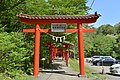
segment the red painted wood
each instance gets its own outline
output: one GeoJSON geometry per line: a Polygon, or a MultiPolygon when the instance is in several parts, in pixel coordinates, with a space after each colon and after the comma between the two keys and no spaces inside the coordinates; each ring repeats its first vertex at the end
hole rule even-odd
{"type": "Polygon", "coordinates": [[[30,32],[32,33],[35,32],[35,29],[23,29],[23,32],[27,33],[30,32]]]}
{"type": "Polygon", "coordinates": [[[52,47],[52,55],[51,56],[53,61],[54,57],[54,47],[52,47]]]}
{"type": "Polygon", "coordinates": [[[65,23],[70,24],[83,23],[87,23],[87,24],[96,22],[96,20],[100,17],[96,17],[87,19],[51,19],[53,20],[49,19],[44,20],[46,19],[41,20],[43,19],[31,19],[19,17],[21,21],[27,24],[45,24],[58,23],[65,23]]]}
{"type": "Polygon", "coordinates": [[[47,44],[48,48],[49,46],[50,52],[50,56],[49,54],[50,58],[49,63],[51,64],[53,59],[55,58],[57,53],[57,49],[55,45],[51,44],[52,43],[48,41],[47,44]]]}
{"type": "Polygon", "coordinates": [[[78,29],[66,29],[66,32],[78,32],[78,29]]]}
{"type": "MultiPolygon", "coordinates": [[[[31,32],[31,33],[36,31],[34,30],[36,29],[23,29],[23,32],[27,32],[25,33],[31,32]]],[[[49,29],[40,29],[40,32],[46,32],[44,33],[51,32],[51,30],[49,29]]],[[[66,32],[77,32],[77,29],[66,29],[66,32]]]]}
{"type": "MultiPolygon", "coordinates": [[[[23,29],[23,32],[27,32],[25,33],[31,32],[31,33],[36,31],[34,30],[36,29],[23,29]]],[[[69,32],[67,33],[72,32],[78,32],[78,29],[66,29],[66,32],[69,32]]],[[[83,27],[83,32],[94,32],[94,29],[84,29],[83,27]]],[[[40,32],[51,32],[51,30],[49,29],[40,29],[40,32]]]]}
{"type": "Polygon", "coordinates": [[[50,42],[50,62],[49,62],[51,65],[52,61],[52,46],[50,42]]]}
{"type": "MultiPolygon", "coordinates": [[[[65,58],[66,62],[66,66],[68,66],[69,56],[69,51],[64,51],[63,49],[63,55],[65,58]]],[[[71,46],[70,44],[63,43],[63,47],[67,49],[67,48],[71,46]]]]}
{"type": "MultiPolygon", "coordinates": [[[[77,32],[79,30],[75,29],[66,29],[66,32],[77,32]]],[[[41,32],[51,32],[51,30],[49,29],[40,29],[41,32]]]]}
{"type": "Polygon", "coordinates": [[[38,76],[39,72],[39,58],[40,44],[40,33],[39,28],[40,30],[39,24],[36,24],[35,35],[35,42],[34,55],[34,73],[33,74],[34,76],[38,76]]]}
{"type": "Polygon", "coordinates": [[[78,52],[79,56],[79,63],[80,75],[85,75],[84,66],[84,51],[83,40],[83,36],[82,32],[83,34],[82,24],[78,24],[78,44],[79,54],[78,52]]]}
{"type": "Polygon", "coordinates": [[[57,48],[55,46],[54,48],[54,59],[56,56],[57,52],[57,48]]]}
{"type": "Polygon", "coordinates": [[[69,54],[67,50],[66,53],[66,66],[68,66],[69,54]]]}
{"type": "Polygon", "coordinates": [[[56,48],[55,52],[56,50],[55,54],[55,58],[58,52],[58,48],[56,48]]]}
{"type": "Polygon", "coordinates": [[[82,28],[82,31],[85,32],[94,32],[94,29],[88,29],[82,28]]]}
{"type": "Polygon", "coordinates": [[[65,58],[65,52],[63,48],[62,53],[63,58],[65,58]]]}
{"type": "Polygon", "coordinates": [[[41,32],[51,32],[51,30],[49,29],[40,29],[41,32]]]}

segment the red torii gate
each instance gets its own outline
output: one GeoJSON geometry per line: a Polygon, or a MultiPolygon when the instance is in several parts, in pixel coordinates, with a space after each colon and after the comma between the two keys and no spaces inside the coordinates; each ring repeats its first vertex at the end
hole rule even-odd
{"type": "Polygon", "coordinates": [[[60,23],[75,24],[77,24],[77,29],[67,29],[66,32],[77,32],[78,34],[78,44],[79,54],[78,52],[79,56],[79,63],[80,71],[80,75],[85,75],[84,66],[84,55],[83,36],[82,37],[83,32],[94,32],[94,30],[92,29],[88,29],[82,28],[82,24],[85,23],[87,24],[96,22],[96,21],[100,16],[100,14],[97,14],[95,11],[95,14],[86,15],[80,16],[71,16],[73,15],[69,16],[65,15],[64,16],[60,15],[44,16],[36,16],[25,14],[21,14],[17,15],[20,19],[23,22],[27,24],[36,24],[36,27],[32,29],[23,29],[23,32],[30,32],[35,33],[35,44],[34,48],[35,46],[34,51],[34,76],[38,76],[39,66],[39,58],[40,42],[40,33],[43,32],[51,32],[51,30],[47,29],[41,29],[40,26],[42,24],[60,23]]]}
{"type": "Polygon", "coordinates": [[[49,63],[52,63],[52,61],[55,57],[58,51],[58,48],[49,41],[47,43],[48,48],[49,46],[50,52],[50,59],[49,63]]]}
{"type": "Polygon", "coordinates": [[[57,53],[59,55],[58,51],[61,51],[62,53],[61,57],[62,55],[63,59],[64,57],[66,61],[66,66],[68,66],[69,55],[69,51],[66,51],[62,48],[67,48],[66,49],[71,46],[70,44],[62,43],[63,45],[63,47],[61,48],[58,48],[49,41],[48,41],[46,45],[47,46],[49,47],[50,51],[50,58],[49,63],[52,63],[52,60],[56,57],[57,53]]]}
{"type": "MultiPolygon", "coordinates": [[[[69,56],[70,54],[68,50],[64,51],[66,50],[63,50],[63,54],[65,58],[66,62],[66,66],[68,66],[69,56]]],[[[71,44],[63,43],[63,47],[67,49],[67,48],[71,46],[71,44]]]]}

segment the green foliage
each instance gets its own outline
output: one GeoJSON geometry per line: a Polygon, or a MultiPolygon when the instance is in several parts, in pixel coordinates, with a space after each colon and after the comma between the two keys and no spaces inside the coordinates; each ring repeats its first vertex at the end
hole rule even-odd
{"type": "Polygon", "coordinates": [[[84,38],[85,42],[84,40],[85,46],[85,56],[89,56],[90,57],[94,55],[111,55],[112,57],[113,52],[114,54],[113,50],[115,46],[116,42],[116,40],[114,36],[110,35],[106,35],[98,34],[100,35],[96,34],[91,34],[93,33],[89,34],[86,34],[85,36],[85,40],[84,38]]]}
{"type": "Polygon", "coordinates": [[[114,25],[114,26],[117,33],[118,34],[120,34],[120,22],[114,25]]]}
{"type": "Polygon", "coordinates": [[[106,25],[102,25],[98,28],[97,33],[100,34],[101,33],[105,35],[110,34],[116,34],[115,28],[109,24],[104,24],[106,25]]]}
{"type": "Polygon", "coordinates": [[[13,78],[10,77],[5,74],[0,74],[0,80],[34,80],[34,77],[26,75],[27,74],[22,74],[18,76],[16,76],[13,78]]]}
{"type": "Polygon", "coordinates": [[[91,57],[93,54],[94,44],[94,40],[95,34],[93,33],[85,33],[84,36],[84,45],[85,57],[91,57]]]}
{"type": "Polygon", "coordinates": [[[0,4],[1,8],[0,6],[0,22],[1,26],[0,27],[4,28],[4,30],[8,32],[15,31],[19,31],[22,29],[20,28],[21,24],[19,22],[17,16],[16,18],[16,14],[20,13],[22,10],[18,8],[22,8],[25,0],[2,0],[0,4]]]}
{"type": "Polygon", "coordinates": [[[109,36],[99,35],[98,35],[93,39],[95,39],[94,42],[94,53],[100,55],[111,55],[112,54],[115,41],[115,39],[109,36]]]}
{"type": "Polygon", "coordinates": [[[50,14],[55,15],[55,14],[58,15],[72,15],[85,14],[85,12],[89,9],[87,5],[86,7],[86,0],[63,0],[65,1],[61,0],[48,0],[49,10],[50,14]]]}
{"type": "Polygon", "coordinates": [[[101,25],[100,27],[96,28],[96,31],[93,35],[93,33],[89,34],[88,33],[84,35],[85,53],[86,58],[87,56],[90,57],[94,55],[110,55],[118,59],[120,59],[120,53],[119,55],[120,51],[120,40],[119,27],[119,23],[118,23],[116,24],[113,26],[112,26],[109,24],[101,25]]]}
{"type": "MultiPolygon", "coordinates": [[[[29,51],[27,48],[25,48],[24,37],[23,33],[16,33],[16,32],[11,32],[11,33],[3,32],[3,33],[0,33],[0,35],[1,37],[0,37],[0,45],[1,47],[0,47],[0,57],[1,59],[0,59],[0,68],[1,70],[0,70],[2,73],[4,73],[10,76],[10,77],[13,77],[21,74],[21,73],[23,73],[23,71],[26,71],[26,73],[31,71],[27,71],[30,68],[30,66],[32,66],[33,64],[31,62],[32,62],[32,60],[30,60],[31,59],[31,56],[29,56],[27,55],[29,51]],[[27,61],[30,61],[30,62],[27,62],[27,61]],[[32,65],[30,65],[30,63],[32,64],[32,65]],[[28,65],[29,64],[29,65],[28,65]]],[[[33,55],[32,55],[33,56],[33,55]]]]}
{"type": "Polygon", "coordinates": [[[23,13],[35,15],[75,15],[84,14],[88,12],[86,11],[90,8],[87,6],[86,5],[86,0],[63,0],[65,1],[61,0],[50,0],[47,2],[44,0],[12,0],[6,1],[8,0],[2,0],[0,4],[1,8],[0,6],[0,24],[1,24],[3,25],[0,27],[4,27],[4,30],[8,32],[15,31],[20,32],[23,27],[27,27],[27,26],[21,23],[20,22],[18,18],[15,16],[18,14],[23,13]]]}

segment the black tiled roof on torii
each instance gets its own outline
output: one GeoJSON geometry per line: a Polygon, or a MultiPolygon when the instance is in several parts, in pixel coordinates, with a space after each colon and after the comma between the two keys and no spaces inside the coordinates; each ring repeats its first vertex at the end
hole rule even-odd
{"type": "Polygon", "coordinates": [[[75,19],[79,20],[80,19],[86,19],[95,18],[101,16],[100,14],[94,13],[96,14],[84,15],[77,16],[76,14],[76,16],[72,15],[45,15],[37,16],[25,14],[18,14],[17,16],[20,18],[33,19],[47,19],[45,20],[50,19],[75,19]]]}

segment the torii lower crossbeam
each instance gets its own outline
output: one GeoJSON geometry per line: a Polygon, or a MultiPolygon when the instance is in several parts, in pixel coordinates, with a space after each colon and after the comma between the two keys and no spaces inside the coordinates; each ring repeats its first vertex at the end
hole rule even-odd
{"type": "MultiPolygon", "coordinates": [[[[30,32],[32,33],[35,32],[35,29],[23,29],[23,32],[27,33],[27,32],[31,33],[30,32]]],[[[78,32],[78,29],[66,29],[66,32],[70,33],[71,32],[78,32]]],[[[94,29],[86,29],[84,27],[82,31],[85,32],[94,32],[94,29]]],[[[47,32],[51,32],[51,30],[49,29],[39,29],[41,33],[42,32],[47,33],[47,32]]]]}

